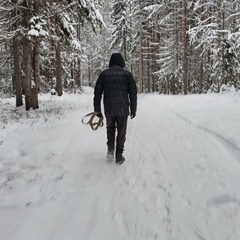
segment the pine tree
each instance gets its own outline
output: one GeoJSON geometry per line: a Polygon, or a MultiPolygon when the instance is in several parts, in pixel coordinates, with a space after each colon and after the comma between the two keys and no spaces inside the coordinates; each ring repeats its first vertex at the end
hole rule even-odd
{"type": "MultiPolygon", "coordinates": [[[[42,0],[22,1],[17,1],[13,0],[10,2],[4,1],[1,5],[1,15],[2,19],[1,23],[3,34],[0,35],[0,39],[2,43],[6,43],[6,39],[12,41],[12,45],[14,61],[13,76],[13,84],[17,90],[17,106],[21,106],[21,92],[23,91],[25,95],[25,100],[26,110],[38,108],[38,94],[40,90],[40,74],[43,79],[48,79],[51,74],[51,69],[53,70],[52,79],[56,76],[57,84],[57,91],[59,96],[62,95],[63,70],[70,69],[67,65],[62,66],[64,52],[77,50],[81,54],[81,47],[75,26],[75,22],[72,22],[77,12],[81,19],[81,23],[88,22],[92,27],[94,32],[98,26],[103,24],[102,18],[93,1],[90,0],[86,1],[81,0],[77,1],[58,1],[50,0],[46,1],[42,0]],[[9,11],[11,14],[12,21],[9,21],[9,11]],[[41,54],[43,57],[43,61],[40,61],[41,54]],[[23,66],[22,72],[19,66],[23,66]],[[10,24],[5,26],[5,22],[10,24]],[[47,61],[46,56],[50,56],[47,61]],[[51,55],[53,51],[55,54],[51,55]],[[39,72],[41,68],[42,73],[39,72]]],[[[45,87],[49,84],[45,81],[45,87]]],[[[5,54],[5,59],[8,59],[5,54]]],[[[51,79],[52,86],[54,85],[51,79]]]]}
{"type": "Polygon", "coordinates": [[[122,53],[124,58],[128,65],[130,57],[131,41],[131,31],[132,31],[131,27],[130,8],[128,7],[132,6],[128,3],[129,2],[125,0],[123,1],[114,1],[112,8],[113,9],[111,15],[112,20],[112,24],[115,28],[112,33],[112,39],[111,48],[116,50],[117,51],[122,53]]]}
{"type": "Polygon", "coordinates": [[[225,1],[217,1],[213,0],[209,1],[201,0],[194,4],[194,10],[198,12],[196,19],[196,25],[190,28],[189,32],[193,43],[196,49],[201,49],[202,65],[202,69],[203,73],[201,75],[203,79],[203,75],[208,80],[203,80],[206,89],[213,84],[217,86],[219,91],[222,84],[226,84],[228,81],[234,83],[236,86],[236,79],[238,79],[239,59],[239,52],[237,47],[239,40],[239,26],[236,17],[238,15],[239,7],[239,1],[233,1],[229,2],[225,1]]]}

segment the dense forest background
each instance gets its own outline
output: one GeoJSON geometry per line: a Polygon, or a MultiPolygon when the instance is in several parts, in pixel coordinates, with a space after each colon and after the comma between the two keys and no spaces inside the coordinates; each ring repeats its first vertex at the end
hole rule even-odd
{"type": "Polygon", "coordinates": [[[222,85],[229,85],[234,86],[236,90],[240,89],[240,0],[118,0],[65,0],[61,1],[47,0],[0,0],[0,90],[1,96],[16,96],[16,106],[22,106],[25,100],[26,110],[38,108],[38,94],[49,92],[61,96],[64,91],[77,93],[81,91],[83,85],[93,86],[99,73],[108,66],[109,56],[114,52],[121,52],[125,59],[128,70],[132,72],[138,84],[139,93],[148,92],[156,92],[170,94],[204,93],[208,91],[219,92],[222,85]]]}

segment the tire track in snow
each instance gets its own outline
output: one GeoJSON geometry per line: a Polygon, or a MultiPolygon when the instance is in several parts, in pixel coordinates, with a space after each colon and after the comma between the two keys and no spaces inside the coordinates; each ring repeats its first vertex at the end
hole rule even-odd
{"type": "MultiPolygon", "coordinates": [[[[216,196],[206,196],[205,205],[206,203],[204,220],[206,218],[212,219],[220,217],[222,213],[223,215],[229,216],[224,224],[219,222],[214,224],[212,221],[208,221],[200,226],[196,223],[194,223],[193,231],[196,237],[200,239],[205,239],[207,238],[202,236],[207,236],[216,230],[217,225],[221,229],[226,229],[226,226],[232,226],[228,228],[236,229],[237,227],[236,223],[239,218],[238,214],[240,209],[239,206],[239,196],[234,195],[233,186],[232,190],[232,194],[230,189],[231,185],[230,181],[231,181],[235,178],[228,176],[223,170],[222,174],[220,171],[221,167],[216,165],[214,169],[210,168],[210,169],[203,168],[199,162],[196,166],[202,173],[207,170],[208,172],[208,177],[203,178],[204,182],[207,178],[209,179],[208,184],[206,181],[206,187],[208,187],[209,183],[214,181],[218,182],[219,187],[221,191],[214,191],[216,196]],[[235,209],[235,218],[232,217],[233,211],[231,208],[235,209]],[[216,206],[218,210],[216,212],[216,206]],[[202,229],[202,231],[199,230],[202,229]]],[[[175,110],[169,109],[179,119],[193,127],[211,136],[225,148],[221,148],[223,149],[216,148],[218,154],[224,153],[226,149],[229,154],[227,158],[232,159],[233,157],[239,168],[239,155],[240,149],[234,143],[227,139],[223,136],[205,127],[203,127],[193,123],[193,122],[174,111],[175,110]]],[[[220,236],[227,233],[224,232],[216,234],[220,236]]],[[[210,163],[212,159],[207,157],[210,163]]],[[[205,137],[206,141],[211,138],[205,137]]],[[[229,166],[228,171],[232,168],[229,166]]],[[[216,146],[214,143],[213,147],[216,146]]]]}
{"type": "Polygon", "coordinates": [[[186,118],[182,116],[173,110],[171,109],[172,112],[180,119],[197,128],[206,132],[219,139],[223,142],[229,147],[230,147],[234,150],[240,152],[240,148],[233,143],[233,142],[227,139],[221,135],[212,130],[208,129],[208,128],[197,125],[193,123],[193,122],[186,118]]]}
{"type": "MultiPolygon", "coordinates": [[[[138,112],[137,118],[130,128],[128,139],[132,149],[137,151],[131,160],[133,167],[131,171],[139,171],[140,179],[144,179],[144,173],[143,169],[152,171],[153,175],[161,177],[158,180],[146,181],[146,190],[149,189],[151,184],[155,186],[160,183],[162,189],[165,189],[165,194],[155,197],[161,197],[165,200],[163,204],[167,213],[164,216],[165,222],[161,221],[161,229],[166,239],[177,238],[181,235],[186,240],[191,234],[200,239],[206,239],[213,234],[211,227],[223,226],[219,223],[213,225],[212,221],[215,215],[222,213],[215,212],[211,209],[217,200],[222,199],[221,196],[229,195],[231,199],[233,188],[229,188],[233,177],[227,178],[226,174],[230,171],[231,167],[221,173],[220,171],[223,166],[224,161],[218,165],[217,158],[221,156],[221,152],[225,154],[223,149],[215,154],[211,149],[217,147],[215,139],[227,146],[227,150],[232,149],[238,154],[240,149],[227,139],[220,135],[210,130],[199,126],[195,126],[192,122],[176,113],[165,104],[154,103],[157,98],[150,96],[148,99],[144,98],[144,102],[140,100],[140,108],[138,112]],[[207,143],[208,136],[195,131],[194,127],[212,136],[213,139],[209,138],[212,144],[212,146],[207,143]],[[191,232],[186,226],[194,224],[191,232]],[[190,129],[184,122],[194,126],[190,129]],[[155,104],[156,111],[152,112],[153,106],[149,107],[155,104]],[[169,194],[171,201],[164,195],[169,194]],[[137,139],[142,139],[138,142],[133,140],[137,139]],[[192,220],[186,222],[187,218],[192,220]],[[185,225],[181,223],[185,221],[185,225]],[[201,221],[201,225],[197,224],[201,221]],[[179,233],[176,232],[178,228],[179,233]]],[[[150,210],[150,200],[146,204],[150,210]]],[[[228,214],[230,214],[228,209],[224,210],[228,214]]],[[[146,214],[151,213],[146,210],[146,214]]]]}

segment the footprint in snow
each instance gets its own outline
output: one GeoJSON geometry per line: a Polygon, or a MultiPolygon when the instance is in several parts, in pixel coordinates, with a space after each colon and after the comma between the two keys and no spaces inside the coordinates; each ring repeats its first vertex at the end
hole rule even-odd
{"type": "Polygon", "coordinates": [[[114,218],[115,220],[118,224],[122,224],[123,223],[124,215],[122,212],[118,211],[114,214],[114,218]]]}
{"type": "Polygon", "coordinates": [[[225,194],[209,199],[206,204],[208,205],[206,206],[217,206],[229,204],[233,203],[240,206],[240,201],[234,197],[233,197],[228,194],[225,194]]]}

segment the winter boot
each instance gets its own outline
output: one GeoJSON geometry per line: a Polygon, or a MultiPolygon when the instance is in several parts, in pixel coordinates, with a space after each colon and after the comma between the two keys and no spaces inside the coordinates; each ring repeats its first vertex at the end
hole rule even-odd
{"type": "Polygon", "coordinates": [[[108,150],[107,152],[107,156],[106,157],[107,161],[113,161],[114,157],[114,151],[113,150],[111,151],[108,150]]]}
{"type": "Polygon", "coordinates": [[[116,155],[116,164],[122,164],[125,160],[124,156],[123,155],[122,151],[118,152],[117,150],[116,155]]]}
{"type": "Polygon", "coordinates": [[[113,161],[114,159],[114,142],[109,142],[108,141],[107,146],[108,149],[106,159],[107,157],[107,161],[113,161]]]}

